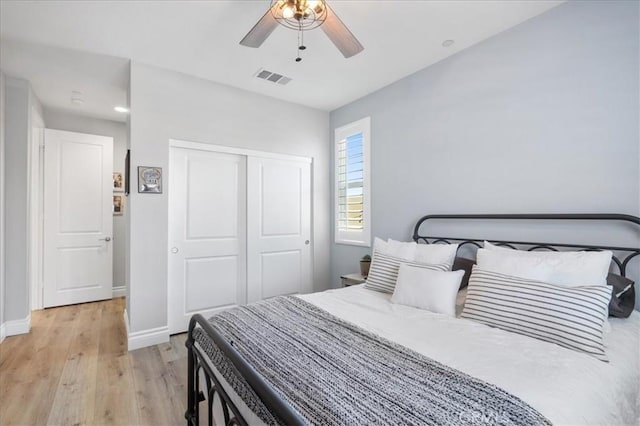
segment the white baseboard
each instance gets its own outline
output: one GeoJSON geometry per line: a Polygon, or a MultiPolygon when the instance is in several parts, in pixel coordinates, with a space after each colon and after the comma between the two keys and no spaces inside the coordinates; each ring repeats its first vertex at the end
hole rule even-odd
{"type": "Polygon", "coordinates": [[[168,326],[166,326],[135,332],[128,332],[128,350],[130,351],[150,346],[168,342],[170,337],[168,326]]]}
{"type": "Polygon", "coordinates": [[[5,325],[3,322],[1,325],[0,323],[0,343],[4,340],[6,336],[6,332],[5,325]]]}
{"type": "Polygon", "coordinates": [[[114,286],[112,290],[112,298],[122,297],[126,297],[126,286],[114,286]]]}
{"type": "Polygon", "coordinates": [[[5,336],[11,336],[16,335],[25,334],[29,333],[30,329],[30,314],[25,318],[23,319],[7,321],[3,324],[5,336]]]}

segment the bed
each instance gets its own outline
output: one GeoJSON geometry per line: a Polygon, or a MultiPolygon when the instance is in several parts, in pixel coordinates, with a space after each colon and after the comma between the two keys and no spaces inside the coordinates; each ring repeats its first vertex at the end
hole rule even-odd
{"type": "MultiPolygon", "coordinates": [[[[459,291],[455,318],[391,302],[391,295],[367,289],[365,284],[318,293],[278,298],[207,320],[197,315],[191,320],[188,338],[188,409],[185,415],[188,424],[199,425],[201,420],[200,406],[206,404],[208,424],[399,424],[638,424],[640,419],[640,312],[633,312],[626,318],[609,318],[604,340],[608,362],[549,342],[459,317],[466,295],[466,289],[459,291]]],[[[429,220],[563,221],[618,222],[629,224],[628,231],[637,235],[640,218],[623,215],[433,215],[424,217],[416,223],[413,240],[426,244],[458,242],[460,248],[466,246],[482,247],[482,240],[422,235],[421,231],[429,220]]],[[[619,275],[624,276],[632,260],[640,254],[640,248],[599,245],[582,245],[499,240],[493,243],[532,250],[610,250],[615,253],[612,262],[619,275]]]]}

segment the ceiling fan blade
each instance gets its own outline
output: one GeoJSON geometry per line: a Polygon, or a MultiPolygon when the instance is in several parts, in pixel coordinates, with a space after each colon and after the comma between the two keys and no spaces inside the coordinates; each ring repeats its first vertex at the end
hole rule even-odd
{"type": "Polygon", "coordinates": [[[325,22],[320,26],[328,37],[341,52],[345,58],[351,57],[361,52],[364,48],[361,44],[330,7],[325,3],[327,10],[327,14],[325,22]]]}
{"type": "Polygon", "coordinates": [[[270,34],[274,31],[278,24],[272,13],[273,9],[278,7],[280,3],[276,2],[272,6],[255,25],[245,36],[239,43],[244,46],[256,48],[260,47],[270,34]]]}

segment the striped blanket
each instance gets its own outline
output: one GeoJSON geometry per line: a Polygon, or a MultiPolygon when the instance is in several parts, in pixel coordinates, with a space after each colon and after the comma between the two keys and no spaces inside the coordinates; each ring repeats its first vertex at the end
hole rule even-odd
{"type": "MultiPolygon", "coordinates": [[[[290,296],[277,298],[225,311],[208,320],[275,389],[309,424],[324,425],[374,424],[411,425],[546,425],[550,422],[523,401],[497,387],[467,375],[342,320],[299,298],[290,296]]],[[[280,423],[261,402],[201,328],[194,331],[195,340],[209,356],[213,364],[252,411],[267,424],[280,423]]]]}

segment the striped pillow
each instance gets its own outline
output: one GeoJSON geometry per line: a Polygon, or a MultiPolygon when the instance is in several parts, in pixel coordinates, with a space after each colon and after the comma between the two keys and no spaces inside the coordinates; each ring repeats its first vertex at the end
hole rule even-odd
{"type": "Polygon", "coordinates": [[[366,281],[365,288],[372,290],[388,293],[394,293],[399,270],[401,264],[405,263],[409,265],[437,271],[449,271],[449,265],[443,264],[437,265],[433,265],[416,262],[384,254],[378,251],[374,250],[374,254],[372,260],[369,273],[366,281]]]}
{"type": "Polygon", "coordinates": [[[608,362],[604,349],[603,330],[612,290],[607,286],[562,287],[527,279],[519,278],[483,270],[475,266],[470,278],[467,295],[461,318],[466,318],[508,331],[524,335],[559,345],[570,349],[587,353],[604,362],[608,362]]]}

